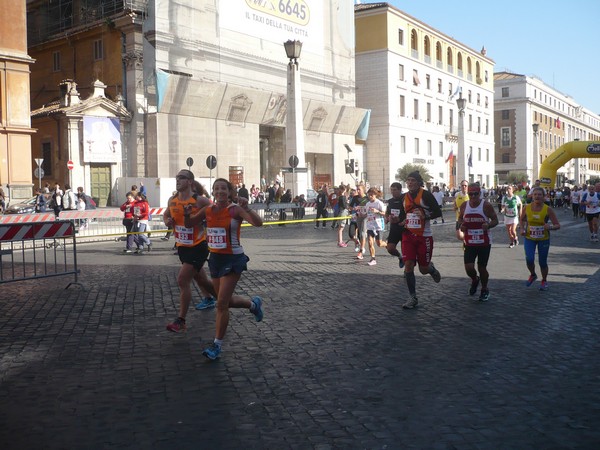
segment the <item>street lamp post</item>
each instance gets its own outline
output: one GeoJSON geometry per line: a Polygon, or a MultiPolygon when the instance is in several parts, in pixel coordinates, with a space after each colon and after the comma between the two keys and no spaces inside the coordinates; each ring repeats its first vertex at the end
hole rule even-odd
{"type": "Polygon", "coordinates": [[[535,182],[539,175],[539,169],[538,164],[539,166],[538,142],[538,138],[539,124],[537,123],[532,123],[533,133],[533,155],[532,174],[531,183],[535,182]]]}
{"type": "MultiPolygon", "coordinates": [[[[295,40],[288,40],[283,44],[289,61],[287,68],[287,101],[286,124],[286,161],[293,156],[298,157],[298,168],[305,168],[304,136],[302,111],[301,88],[298,59],[300,55],[302,47],[302,42],[295,40]]],[[[297,173],[293,185],[293,191],[294,195],[307,194],[307,173],[297,173]]]]}
{"type": "Polygon", "coordinates": [[[465,146],[464,118],[465,112],[466,100],[462,96],[462,91],[459,92],[459,97],[456,101],[459,115],[458,120],[458,143],[456,163],[456,179],[457,183],[464,179],[471,181],[469,176],[468,178],[466,171],[467,165],[466,160],[467,158],[465,146]]]}

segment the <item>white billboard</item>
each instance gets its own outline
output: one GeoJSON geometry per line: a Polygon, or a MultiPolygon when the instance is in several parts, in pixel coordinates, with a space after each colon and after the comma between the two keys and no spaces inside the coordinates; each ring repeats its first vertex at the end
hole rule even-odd
{"type": "Polygon", "coordinates": [[[324,46],[323,41],[323,10],[324,6],[322,0],[228,0],[227,7],[219,12],[219,24],[221,28],[243,33],[257,38],[275,43],[280,45],[289,39],[302,41],[304,50],[317,54],[322,54],[324,46]]]}
{"type": "Polygon", "coordinates": [[[83,162],[114,163],[119,163],[122,159],[122,155],[120,129],[120,122],[118,118],[101,117],[83,116],[83,162]]]}

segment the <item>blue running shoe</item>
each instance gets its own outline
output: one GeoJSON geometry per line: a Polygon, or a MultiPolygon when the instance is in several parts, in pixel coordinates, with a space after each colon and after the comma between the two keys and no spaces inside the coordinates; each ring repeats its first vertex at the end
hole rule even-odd
{"type": "Polygon", "coordinates": [[[540,291],[544,291],[548,290],[548,286],[549,288],[547,281],[542,280],[541,284],[539,288],[540,291]]]}
{"type": "Polygon", "coordinates": [[[203,298],[201,302],[195,305],[195,309],[200,310],[202,310],[212,308],[216,306],[216,300],[212,297],[205,297],[207,298],[203,298]]]}
{"type": "Polygon", "coordinates": [[[262,300],[260,297],[256,296],[252,298],[253,307],[251,311],[255,316],[256,321],[258,322],[262,321],[263,317],[262,304],[262,300]]]}
{"type": "Polygon", "coordinates": [[[204,356],[211,360],[216,360],[220,356],[222,349],[221,351],[221,346],[213,342],[210,346],[205,349],[202,353],[204,356]]]}
{"type": "Polygon", "coordinates": [[[530,287],[537,279],[537,275],[535,274],[532,275],[531,274],[525,284],[527,286],[525,287],[530,287]]]}
{"type": "Polygon", "coordinates": [[[399,258],[399,268],[402,269],[404,268],[405,264],[403,260],[403,258],[401,255],[399,258]]]}
{"type": "Polygon", "coordinates": [[[482,290],[479,297],[479,301],[483,302],[487,302],[489,300],[490,296],[489,290],[485,289],[487,290],[482,290]]]}

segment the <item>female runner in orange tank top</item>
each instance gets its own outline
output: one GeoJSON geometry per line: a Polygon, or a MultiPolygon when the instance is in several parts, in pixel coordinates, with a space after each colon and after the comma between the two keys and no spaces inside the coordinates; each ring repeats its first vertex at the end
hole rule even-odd
{"type": "Polygon", "coordinates": [[[210,272],[217,295],[216,331],[214,341],[202,354],[213,361],[220,356],[222,343],[226,332],[229,320],[229,308],[247,308],[254,314],[256,321],[261,321],[263,317],[262,306],[262,299],[256,296],[251,299],[233,294],[243,271],[247,270],[246,264],[249,259],[244,253],[239,241],[241,225],[244,220],[254,226],[262,226],[262,220],[254,211],[249,208],[247,199],[239,197],[236,204],[231,201],[236,191],[228,180],[219,177],[213,184],[214,204],[204,207],[196,214],[190,215],[190,210],[186,209],[185,216],[185,226],[189,227],[206,220],[207,241],[211,255],[209,261],[210,272]]]}

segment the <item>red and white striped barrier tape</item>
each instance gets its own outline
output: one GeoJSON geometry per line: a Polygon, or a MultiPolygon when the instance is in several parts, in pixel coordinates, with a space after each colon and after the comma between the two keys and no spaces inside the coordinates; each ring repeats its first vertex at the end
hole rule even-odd
{"type": "Polygon", "coordinates": [[[163,215],[165,211],[168,208],[150,208],[150,210],[149,214],[155,216],[163,215]]]}
{"type": "Polygon", "coordinates": [[[43,223],[6,224],[0,225],[0,241],[16,241],[38,239],[45,239],[66,237],[70,237],[74,235],[74,228],[71,222],[47,222],[43,223]]]}
{"type": "Polygon", "coordinates": [[[0,224],[24,223],[35,222],[41,222],[54,221],[55,217],[54,213],[50,212],[48,213],[24,214],[18,214],[0,215],[0,224]]]}

